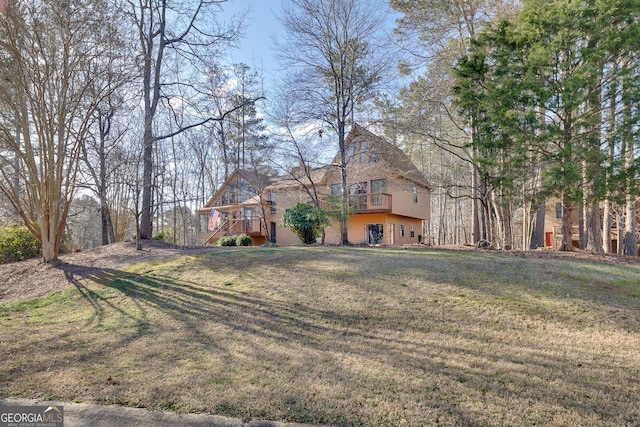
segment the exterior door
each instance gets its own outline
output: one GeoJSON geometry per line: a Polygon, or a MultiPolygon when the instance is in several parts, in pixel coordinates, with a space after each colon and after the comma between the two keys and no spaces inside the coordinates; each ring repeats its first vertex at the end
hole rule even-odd
{"type": "Polygon", "coordinates": [[[271,243],[276,243],[276,223],[274,222],[270,222],[270,235],[271,243]]]}
{"type": "Polygon", "coordinates": [[[380,244],[384,243],[383,224],[366,224],[367,238],[367,243],[371,245],[380,244]]]}

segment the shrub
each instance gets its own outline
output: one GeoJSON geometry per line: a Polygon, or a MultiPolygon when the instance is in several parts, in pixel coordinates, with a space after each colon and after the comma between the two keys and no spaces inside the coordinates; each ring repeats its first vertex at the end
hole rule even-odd
{"type": "Polygon", "coordinates": [[[241,234],[236,237],[236,245],[239,246],[251,246],[252,242],[251,238],[245,234],[241,234]]]}
{"type": "Polygon", "coordinates": [[[303,243],[308,244],[314,243],[321,233],[324,226],[328,224],[328,219],[323,210],[308,203],[299,203],[293,207],[285,210],[283,218],[283,225],[289,228],[301,239],[303,243]]]}
{"type": "Polygon", "coordinates": [[[40,241],[24,226],[13,225],[15,226],[4,227],[0,232],[0,262],[5,263],[32,258],[39,256],[41,247],[40,241]]]}
{"type": "Polygon", "coordinates": [[[227,235],[229,236],[224,236],[219,239],[218,242],[218,246],[236,246],[236,238],[235,236],[227,235]]]}
{"type": "Polygon", "coordinates": [[[153,236],[153,240],[160,241],[168,241],[170,236],[169,237],[168,233],[163,232],[159,232],[154,235],[153,236]]]}

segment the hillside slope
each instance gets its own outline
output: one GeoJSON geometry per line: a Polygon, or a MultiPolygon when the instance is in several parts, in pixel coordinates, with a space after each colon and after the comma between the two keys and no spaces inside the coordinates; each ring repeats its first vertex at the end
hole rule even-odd
{"type": "Polygon", "coordinates": [[[205,249],[186,253],[167,247],[148,250],[146,261],[132,265],[134,255],[118,250],[105,257],[111,264],[101,264],[102,255],[88,256],[82,264],[73,257],[57,267],[68,281],[61,289],[34,299],[6,300],[0,303],[0,395],[122,405],[186,412],[204,412],[246,419],[265,419],[346,426],[451,425],[553,425],[634,426],[640,424],[640,267],[613,259],[595,263],[580,254],[561,259],[543,254],[511,255],[489,252],[342,248],[238,248],[233,250],[205,249]]]}

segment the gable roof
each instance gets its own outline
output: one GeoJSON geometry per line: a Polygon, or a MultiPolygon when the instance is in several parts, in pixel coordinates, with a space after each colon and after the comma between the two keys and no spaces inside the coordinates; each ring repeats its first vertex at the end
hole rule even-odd
{"type": "Polygon", "coordinates": [[[274,178],[269,176],[258,173],[254,171],[241,169],[235,169],[228,178],[218,189],[205,205],[205,207],[213,207],[214,202],[228,187],[235,180],[240,177],[252,185],[258,187],[258,186],[263,188],[271,184],[274,178]]]}
{"type": "Polygon", "coordinates": [[[309,170],[309,178],[301,167],[296,168],[288,175],[280,177],[272,181],[271,185],[269,185],[269,189],[279,190],[303,186],[311,186],[312,184],[317,185],[324,182],[327,172],[332,167],[336,167],[333,165],[328,165],[309,170]]]}
{"type": "Polygon", "coordinates": [[[431,190],[433,189],[424,175],[401,149],[388,142],[383,138],[374,134],[363,127],[356,123],[352,128],[345,140],[345,148],[355,140],[365,140],[378,156],[381,159],[389,166],[392,173],[421,185],[431,190]]]}

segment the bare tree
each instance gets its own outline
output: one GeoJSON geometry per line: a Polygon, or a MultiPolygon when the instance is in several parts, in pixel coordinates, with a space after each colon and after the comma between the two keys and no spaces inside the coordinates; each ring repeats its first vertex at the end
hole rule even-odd
{"type": "MultiPolygon", "coordinates": [[[[87,177],[82,185],[91,189],[100,202],[100,217],[102,241],[102,245],[117,242],[112,219],[111,209],[115,207],[109,200],[109,194],[111,187],[115,185],[116,171],[124,166],[121,160],[121,153],[120,146],[124,144],[130,126],[122,120],[123,116],[131,113],[130,109],[126,107],[126,100],[120,91],[114,92],[93,110],[94,123],[90,132],[83,142],[82,147],[83,172],[87,177]]],[[[113,84],[118,85],[125,83],[128,79],[127,74],[121,74],[113,84]]],[[[110,74],[109,78],[115,76],[110,74]]]]}
{"type": "Polygon", "coordinates": [[[105,77],[112,69],[112,56],[105,54],[115,30],[111,22],[104,2],[88,0],[71,2],[51,2],[35,0],[7,2],[0,19],[0,97],[5,106],[0,114],[1,174],[0,187],[28,228],[41,240],[43,259],[48,262],[57,259],[66,219],[76,186],[76,179],[82,142],[88,133],[92,120],[91,113],[111,90],[105,77]]]}
{"type": "MultiPolygon", "coordinates": [[[[187,72],[195,72],[217,54],[216,49],[227,43],[231,43],[238,37],[242,21],[235,20],[226,27],[222,27],[216,24],[215,13],[226,0],[201,0],[194,2],[175,2],[168,0],[127,0],[128,12],[134,23],[138,34],[141,60],[142,93],[144,108],[142,209],[140,217],[140,230],[142,238],[149,239],[152,235],[153,185],[154,162],[153,153],[155,143],[210,121],[210,118],[195,117],[190,123],[179,123],[178,129],[163,135],[157,135],[155,120],[160,107],[170,108],[171,90],[183,91],[192,86],[196,80],[180,76],[179,66],[170,71],[168,65],[173,60],[190,63],[192,68],[187,72]]],[[[181,97],[185,103],[188,98],[181,97]]]]}
{"type": "Polygon", "coordinates": [[[340,158],[342,197],[341,222],[341,240],[343,244],[348,243],[346,222],[347,218],[348,190],[346,168],[345,140],[347,127],[354,122],[355,114],[371,101],[374,91],[380,86],[391,67],[390,46],[385,44],[384,29],[386,5],[374,0],[290,0],[284,4],[281,20],[287,33],[286,39],[277,46],[284,62],[289,66],[290,72],[284,87],[293,94],[295,101],[293,119],[300,123],[325,123],[337,136],[340,158]]]}

